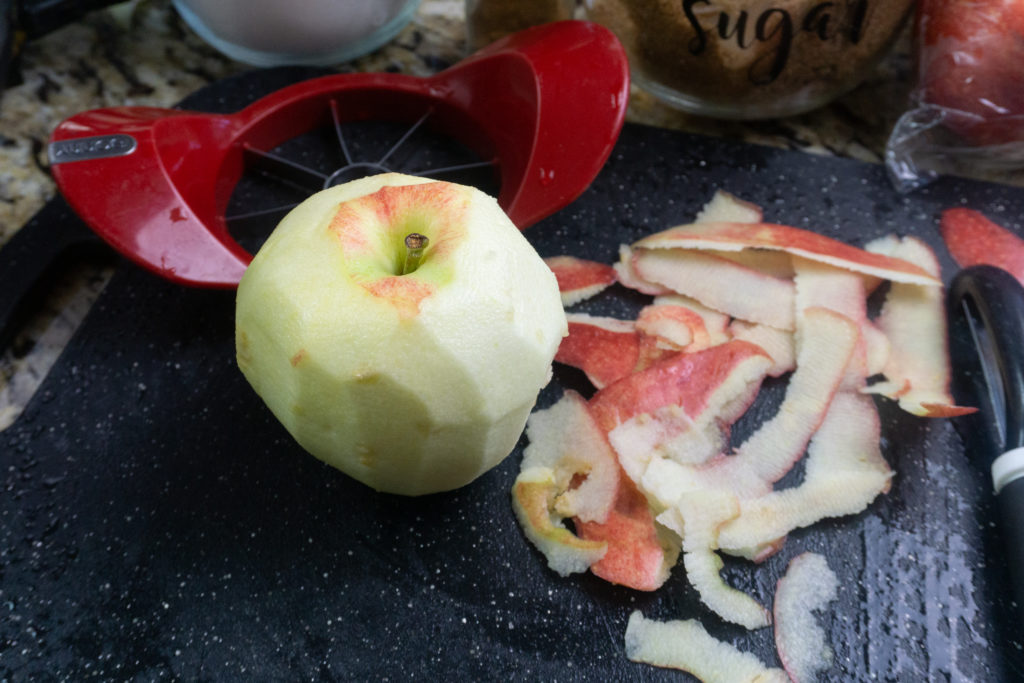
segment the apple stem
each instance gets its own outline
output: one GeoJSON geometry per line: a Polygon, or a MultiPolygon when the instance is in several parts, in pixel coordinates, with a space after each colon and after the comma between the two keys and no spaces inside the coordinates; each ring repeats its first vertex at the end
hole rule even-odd
{"type": "Polygon", "coordinates": [[[414,232],[409,234],[403,239],[407,250],[401,274],[403,275],[408,274],[416,270],[420,264],[424,252],[430,240],[424,235],[414,232]]]}

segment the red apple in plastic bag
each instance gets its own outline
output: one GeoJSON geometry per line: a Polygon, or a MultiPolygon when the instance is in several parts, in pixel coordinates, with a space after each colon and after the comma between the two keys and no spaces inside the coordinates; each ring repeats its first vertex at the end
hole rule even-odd
{"type": "Polygon", "coordinates": [[[973,145],[983,146],[1024,140],[1024,82],[1021,75],[1021,66],[1024,62],[1024,0],[922,0],[919,9],[920,86],[925,103],[943,107],[945,124],[973,145]]]}

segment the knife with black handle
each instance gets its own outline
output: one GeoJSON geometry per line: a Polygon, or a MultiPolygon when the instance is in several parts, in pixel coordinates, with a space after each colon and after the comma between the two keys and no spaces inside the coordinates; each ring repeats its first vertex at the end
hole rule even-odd
{"type": "Polygon", "coordinates": [[[979,465],[991,474],[992,484],[1000,517],[1004,552],[1013,585],[1017,615],[1024,617],[1024,287],[1008,272],[990,265],[978,265],[961,270],[954,279],[949,291],[949,311],[951,331],[951,356],[954,362],[956,382],[962,387],[968,405],[976,405],[980,411],[970,419],[971,440],[978,445],[979,465]]]}

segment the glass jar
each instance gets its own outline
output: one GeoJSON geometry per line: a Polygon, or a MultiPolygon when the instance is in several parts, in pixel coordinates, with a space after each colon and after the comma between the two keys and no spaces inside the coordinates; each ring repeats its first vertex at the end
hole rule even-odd
{"type": "Polygon", "coordinates": [[[734,119],[772,118],[800,113],[816,108],[856,86],[891,46],[914,7],[914,0],[584,0],[584,16],[615,31],[629,53],[634,83],[669,104],[695,114],[734,119]]]}
{"type": "Polygon", "coordinates": [[[474,52],[504,36],[535,25],[573,18],[577,0],[466,0],[466,19],[469,49],[474,52]]]}

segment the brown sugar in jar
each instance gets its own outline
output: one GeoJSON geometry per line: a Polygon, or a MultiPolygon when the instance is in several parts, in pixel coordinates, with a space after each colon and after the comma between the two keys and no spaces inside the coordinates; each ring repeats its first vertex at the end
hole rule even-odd
{"type": "Polygon", "coordinates": [[[468,40],[470,50],[477,50],[507,35],[532,26],[572,18],[576,5],[576,0],[466,0],[466,13],[468,40]]]}
{"type": "Polygon", "coordinates": [[[888,49],[913,9],[914,0],[585,0],[585,16],[614,30],[627,49],[635,83],[671,105],[696,114],[735,119],[768,118],[795,114],[813,109],[856,86],[888,49]]]}

